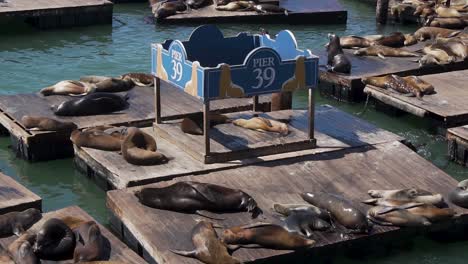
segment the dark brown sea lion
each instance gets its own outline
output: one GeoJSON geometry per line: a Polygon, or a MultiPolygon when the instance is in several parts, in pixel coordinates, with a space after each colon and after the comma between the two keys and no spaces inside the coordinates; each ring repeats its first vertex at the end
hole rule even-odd
{"type": "Polygon", "coordinates": [[[137,128],[132,127],[127,129],[127,134],[123,140],[121,146],[122,156],[128,163],[136,165],[145,166],[155,165],[165,163],[169,160],[161,153],[157,151],[156,142],[154,138],[137,128]]]}
{"type": "Polygon", "coordinates": [[[284,13],[287,17],[288,13],[288,10],[285,9],[274,4],[257,4],[259,5],[255,5],[254,9],[259,13],[284,13]]]}
{"type": "MultiPolygon", "coordinates": [[[[203,113],[198,113],[186,117],[182,120],[181,125],[181,130],[185,133],[196,135],[202,135],[204,134],[203,129],[203,113]]],[[[217,126],[215,125],[232,122],[231,121],[227,116],[220,114],[210,113],[210,127],[217,126]]]]}
{"type": "Polygon", "coordinates": [[[348,229],[358,232],[369,232],[370,227],[369,226],[365,215],[357,208],[352,204],[352,202],[343,197],[334,194],[324,193],[325,192],[311,193],[307,192],[300,195],[304,200],[313,205],[326,210],[330,212],[333,218],[339,223],[348,229]]]}
{"type": "Polygon", "coordinates": [[[38,257],[42,259],[49,260],[61,260],[68,259],[72,258],[75,245],[75,237],[73,232],[62,220],[55,218],[51,218],[45,222],[41,228],[37,233],[37,237],[34,246],[34,250],[38,257]]]}
{"type": "Polygon", "coordinates": [[[258,245],[265,248],[281,250],[293,250],[312,247],[315,243],[315,241],[310,239],[305,238],[295,233],[291,233],[281,226],[268,223],[256,223],[251,225],[238,226],[223,230],[221,237],[221,241],[230,245],[258,245]]]}
{"type": "Polygon", "coordinates": [[[413,34],[415,38],[421,41],[428,39],[434,39],[437,37],[445,37],[443,38],[449,37],[453,37],[459,34],[462,31],[459,31],[448,29],[437,27],[423,27],[419,29],[413,34]]]}
{"type": "Polygon", "coordinates": [[[449,200],[456,205],[464,208],[468,208],[468,180],[466,180],[459,182],[459,183],[455,189],[449,194],[449,200]]]}
{"type": "Polygon", "coordinates": [[[64,102],[57,106],[53,106],[52,108],[55,114],[61,116],[80,116],[93,115],[106,114],[114,112],[123,110],[128,107],[128,95],[123,97],[117,94],[109,93],[92,93],[78,99],[74,99],[64,102]]]}
{"type": "Polygon", "coordinates": [[[394,75],[388,75],[380,77],[371,77],[363,78],[362,81],[365,84],[373,85],[385,89],[390,89],[397,92],[407,96],[415,96],[421,98],[422,96],[421,91],[415,88],[408,83],[401,77],[394,75]]]}
{"type": "Polygon", "coordinates": [[[126,78],[110,78],[102,81],[95,84],[95,91],[97,92],[108,93],[123,92],[131,90],[135,85],[134,81],[129,77],[124,77],[126,78]]]}
{"type": "Polygon", "coordinates": [[[369,190],[368,193],[372,198],[381,198],[391,200],[396,200],[404,202],[410,202],[431,204],[436,206],[445,205],[445,203],[442,195],[430,192],[422,189],[412,188],[404,188],[406,189],[383,190],[369,190]]]}
{"type": "Polygon", "coordinates": [[[402,78],[410,85],[414,88],[420,90],[422,96],[423,95],[428,95],[433,94],[435,93],[435,89],[434,86],[427,82],[421,79],[420,77],[416,76],[407,76],[402,78]]]}
{"type": "Polygon", "coordinates": [[[10,236],[14,234],[20,236],[23,232],[31,227],[31,226],[42,218],[41,212],[38,209],[32,208],[19,212],[12,212],[0,215],[0,237],[6,237],[10,236]]]}
{"type": "Polygon", "coordinates": [[[387,36],[385,36],[381,38],[374,41],[376,45],[380,45],[390,47],[394,47],[396,48],[403,47],[406,39],[404,34],[400,32],[395,32],[387,36]]]}
{"type": "Polygon", "coordinates": [[[142,204],[153,208],[167,210],[183,212],[194,213],[201,210],[205,210],[213,212],[232,212],[246,211],[251,212],[253,219],[263,212],[257,205],[256,201],[248,194],[240,190],[227,188],[222,186],[212,184],[197,182],[178,182],[166,187],[158,188],[144,188],[135,193],[139,200],[142,204]]]}
{"type": "Polygon", "coordinates": [[[244,119],[242,118],[236,119],[232,122],[234,125],[249,129],[258,131],[263,132],[274,132],[279,133],[284,136],[288,134],[289,132],[287,124],[274,120],[261,117],[255,117],[248,119],[244,119]]]}
{"type": "Polygon", "coordinates": [[[396,5],[392,5],[390,9],[390,13],[392,18],[397,21],[401,21],[406,17],[407,17],[412,13],[414,9],[412,5],[410,4],[394,4],[396,5]]]}
{"type": "Polygon", "coordinates": [[[25,233],[18,238],[11,244],[8,247],[8,252],[12,257],[16,264],[39,264],[40,262],[39,258],[35,254],[31,246],[35,243],[36,238],[36,234],[25,233]]]}
{"type": "Polygon", "coordinates": [[[101,233],[99,226],[93,221],[90,221],[83,224],[74,230],[76,241],[76,245],[73,258],[75,263],[80,263],[86,261],[91,261],[104,260],[105,254],[107,250],[104,243],[104,238],[101,233]]]}
{"type": "Polygon", "coordinates": [[[373,41],[363,37],[355,36],[344,36],[339,38],[340,42],[340,46],[343,48],[359,48],[368,47],[372,45],[373,45],[374,42],[373,41]]]}
{"type": "Polygon", "coordinates": [[[350,73],[351,69],[351,64],[349,60],[345,55],[340,44],[340,39],[337,35],[333,34],[328,34],[329,41],[326,47],[327,53],[327,68],[329,71],[343,73],[350,73]]]}
{"type": "Polygon", "coordinates": [[[113,136],[103,132],[95,131],[88,131],[82,132],[78,130],[74,130],[71,134],[70,138],[73,144],[79,147],[84,147],[102,150],[107,151],[120,151],[121,149],[122,141],[119,137],[113,136]]]}
{"type": "Polygon", "coordinates": [[[49,131],[71,131],[75,129],[77,129],[77,125],[75,123],[71,122],[64,122],[49,118],[45,117],[37,116],[31,116],[27,115],[22,117],[21,122],[28,130],[49,131]]]}
{"type": "Polygon", "coordinates": [[[403,49],[399,48],[395,48],[378,45],[374,45],[366,48],[362,48],[358,50],[357,50],[353,53],[358,56],[378,56],[384,59],[385,59],[385,56],[392,57],[418,57],[419,55],[413,52],[403,49]]]}
{"type": "MultiPolygon", "coordinates": [[[[158,19],[164,19],[166,18],[174,15],[178,13],[177,12],[176,8],[169,6],[164,6],[164,4],[157,8],[153,8],[153,12],[157,20],[158,19]]],[[[156,4],[155,6],[157,6],[156,4]]]]}
{"type": "Polygon", "coordinates": [[[190,7],[196,9],[198,9],[211,4],[213,3],[212,0],[186,0],[186,4],[190,7]]]}
{"type": "Polygon", "coordinates": [[[197,259],[204,263],[211,264],[225,263],[228,264],[237,264],[241,263],[241,261],[231,256],[229,253],[226,245],[218,239],[218,236],[216,232],[213,227],[213,224],[205,221],[200,221],[192,230],[191,236],[192,238],[192,242],[195,248],[195,249],[190,251],[170,250],[174,253],[180,255],[197,259]]]}
{"type": "Polygon", "coordinates": [[[69,80],[65,80],[57,83],[52,86],[44,88],[40,90],[40,93],[45,96],[54,95],[80,95],[89,93],[94,90],[94,86],[90,84],[84,82],[69,80]]]}

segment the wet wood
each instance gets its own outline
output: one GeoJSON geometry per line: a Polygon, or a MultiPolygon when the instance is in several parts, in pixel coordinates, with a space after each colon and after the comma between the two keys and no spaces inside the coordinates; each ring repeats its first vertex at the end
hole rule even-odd
{"type": "Polygon", "coordinates": [[[461,71],[456,71],[445,73],[419,76],[424,80],[434,86],[436,93],[431,95],[426,95],[421,99],[405,96],[398,93],[373,86],[366,86],[365,92],[377,99],[399,109],[418,116],[434,119],[445,127],[451,127],[459,125],[468,124],[468,94],[468,90],[466,84],[468,81],[468,69],[461,71]]]}
{"type": "MultiPolygon", "coordinates": [[[[404,140],[400,137],[377,127],[351,115],[330,106],[321,106],[316,109],[315,121],[316,123],[314,136],[317,140],[317,148],[306,150],[235,161],[212,164],[203,164],[188,154],[184,150],[165,140],[151,128],[143,128],[145,132],[157,137],[158,150],[172,159],[167,164],[155,166],[136,166],[129,164],[123,160],[122,156],[117,153],[109,152],[86,148],[75,148],[75,160],[77,167],[86,173],[105,189],[121,189],[127,187],[166,180],[184,175],[205,173],[211,171],[237,167],[274,160],[294,158],[298,156],[311,155],[324,152],[329,152],[344,149],[404,140]]],[[[296,122],[302,126],[297,131],[307,136],[307,115],[305,110],[303,120],[296,122]]],[[[243,140],[239,138],[232,141],[234,145],[243,140]]],[[[190,141],[190,137],[186,135],[183,141],[190,141]]]]}
{"type": "MultiPolygon", "coordinates": [[[[213,216],[226,218],[220,224],[229,227],[258,221],[278,223],[278,219],[271,210],[273,203],[302,203],[299,193],[307,191],[323,191],[341,194],[354,201],[363,212],[369,207],[358,202],[369,198],[366,192],[370,189],[388,189],[416,187],[440,193],[446,198],[448,194],[457,183],[457,181],[399,142],[394,142],[370,146],[353,148],[287,160],[275,161],[206,174],[181,177],[172,180],[149,185],[143,187],[163,187],[181,181],[197,181],[222,185],[232,188],[241,189],[251,195],[263,210],[265,219],[251,220],[249,213],[233,213],[213,216]]],[[[142,255],[151,263],[199,263],[195,260],[183,257],[170,253],[169,249],[191,250],[192,246],[190,239],[190,231],[200,216],[153,209],[140,204],[134,194],[141,186],[123,190],[109,191],[107,197],[107,205],[113,215],[115,227],[120,234],[125,233],[124,238],[131,247],[143,248],[142,255]]],[[[415,229],[400,230],[395,228],[375,226],[371,236],[361,235],[341,236],[342,228],[336,233],[328,233],[314,232],[313,237],[317,243],[314,251],[319,252],[331,247],[344,247],[359,243],[369,243],[362,245],[365,249],[374,240],[378,240],[380,245],[388,232],[392,233],[396,241],[412,238],[405,233],[415,229]]],[[[257,260],[266,260],[274,262],[276,257],[295,253],[290,251],[259,249],[240,249],[233,254],[245,262],[251,262],[257,260]]],[[[468,210],[451,205],[464,216],[468,210]]],[[[465,222],[467,217],[463,217],[456,221],[465,222]]]]}
{"type": "Polygon", "coordinates": [[[461,126],[457,127],[451,128],[447,130],[448,150],[448,154],[451,160],[468,167],[468,126],[461,126]]]}
{"type": "Polygon", "coordinates": [[[29,208],[36,208],[40,210],[42,209],[42,199],[37,195],[32,192],[22,185],[17,182],[12,178],[4,174],[0,173],[0,214],[2,214],[14,211],[22,211],[29,208]]]}
{"type": "MultiPolygon", "coordinates": [[[[105,227],[98,223],[100,229],[102,234],[105,238],[105,244],[109,250],[105,260],[118,261],[128,264],[142,264],[147,263],[142,259],[109,231],[105,227]]],[[[84,220],[85,221],[94,221],[97,223],[92,217],[80,208],[76,206],[72,206],[52,212],[44,213],[42,219],[31,227],[28,231],[31,232],[37,232],[48,219],[53,218],[59,218],[72,217],[84,220]]],[[[18,237],[12,236],[10,237],[0,239],[0,249],[6,250],[11,243],[18,237]]],[[[73,260],[55,261],[46,261],[42,260],[42,264],[50,263],[65,264],[74,263],[73,260]]]]}

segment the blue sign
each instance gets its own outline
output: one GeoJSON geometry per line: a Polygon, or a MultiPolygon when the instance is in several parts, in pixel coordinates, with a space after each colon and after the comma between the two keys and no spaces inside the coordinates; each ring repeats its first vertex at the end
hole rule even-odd
{"type": "Polygon", "coordinates": [[[163,44],[152,44],[152,74],[161,79],[175,85],[190,94],[206,100],[237,97],[244,97],[283,91],[292,91],[303,88],[311,88],[317,85],[318,75],[318,57],[313,55],[309,50],[302,51],[297,48],[297,43],[292,33],[287,30],[281,31],[274,40],[267,35],[250,35],[242,33],[235,37],[224,37],[218,28],[214,26],[209,25],[199,27],[193,31],[188,41],[182,42],[178,40],[167,41],[163,44]]]}

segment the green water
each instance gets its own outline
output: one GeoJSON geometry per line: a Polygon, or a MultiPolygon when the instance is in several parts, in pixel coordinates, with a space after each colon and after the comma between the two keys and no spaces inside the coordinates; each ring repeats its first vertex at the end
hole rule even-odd
{"type": "MultiPolygon", "coordinates": [[[[42,87],[64,79],[75,79],[87,74],[106,75],[117,75],[127,72],[150,71],[150,43],[159,42],[168,38],[187,38],[193,27],[187,26],[157,26],[147,23],[144,18],[151,14],[146,4],[123,4],[114,6],[114,20],[112,26],[99,26],[41,32],[19,28],[2,27],[0,38],[0,92],[4,94],[35,92],[42,87]]],[[[55,210],[72,205],[79,205],[102,223],[107,223],[107,215],[105,205],[105,193],[86,177],[75,170],[71,159],[37,163],[33,164],[17,159],[9,148],[9,138],[0,138],[0,170],[4,173],[10,175],[43,198],[43,207],[45,211],[55,210]]],[[[443,136],[435,135],[428,122],[409,115],[397,118],[377,112],[371,107],[363,114],[359,115],[364,108],[364,104],[353,104],[341,103],[318,96],[318,104],[327,103],[367,120],[372,123],[405,137],[418,147],[418,153],[458,180],[468,178],[468,170],[448,161],[446,154],[446,143],[443,136]]],[[[287,28],[294,32],[301,47],[306,47],[314,51],[323,48],[327,33],[334,32],[340,35],[357,34],[378,34],[396,31],[410,32],[414,31],[414,27],[391,25],[378,29],[374,22],[374,7],[356,0],[341,0],[348,12],[348,25],[311,26],[262,25],[272,33],[287,28]]],[[[468,256],[468,242],[462,242],[443,244],[419,238],[413,247],[403,250],[394,250],[389,253],[373,254],[365,258],[348,258],[339,254],[333,259],[335,263],[465,263],[468,256]]],[[[220,26],[226,34],[236,34],[241,31],[257,32],[259,25],[247,25],[231,24],[220,26]]],[[[295,107],[304,107],[306,98],[303,93],[295,95],[295,107]]],[[[313,263],[304,259],[303,263],[313,263]]]]}

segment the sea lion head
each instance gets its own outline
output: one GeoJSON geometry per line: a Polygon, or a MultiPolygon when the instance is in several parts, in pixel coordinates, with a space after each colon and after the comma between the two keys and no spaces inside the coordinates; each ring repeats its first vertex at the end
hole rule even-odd
{"type": "Polygon", "coordinates": [[[242,201],[240,205],[240,208],[245,209],[249,212],[252,212],[252,218],[256,218],[259,215],[263,213],[263,212],[258,206],[255,200],[249,195],[245,193],[242,193],[243,199],[242,197],[242,201]]]}
{"type": "Polygon", "coordinates": [[[326,46],[328,52],[330,48],[335,47],[340,47],[341,49],[340,41],[339,37],[335,34],[329,33],[328,34],[329,43],[326,46]]]}
{"type": "Polygon", "coordinates": [[[461,189],[462,190],[467,190],[468,188],[468,180],[464,180],[460,182],[459,182],[457,186],[457,188],[461,189]]]}
{"type": "MultiPolygon", "coordinates": [[[[76,247],[74,251],[73,258],[75,263],[79,263],[84,262],[96,260],[97,257],[101,257],[94,254],[87,249],[89,248],[81,247],[76,247]]],[[[88,221],[89,227],[87,231],[88,233],[89,242],[98,241],[98,239],[100,239],[102,235],[98,225],[93,221],[89,222],[88,221]]]]}
{"type": "Polygon", "coordinates": [[[37,209],[33,208],[30,208],[26,210],[21,212],[17,215],[17,221],[21,222],[22,223],[24,228],[26,229],[30,227],[35,223],[39,221],[42,217],[41,211],[37,209]]]}

